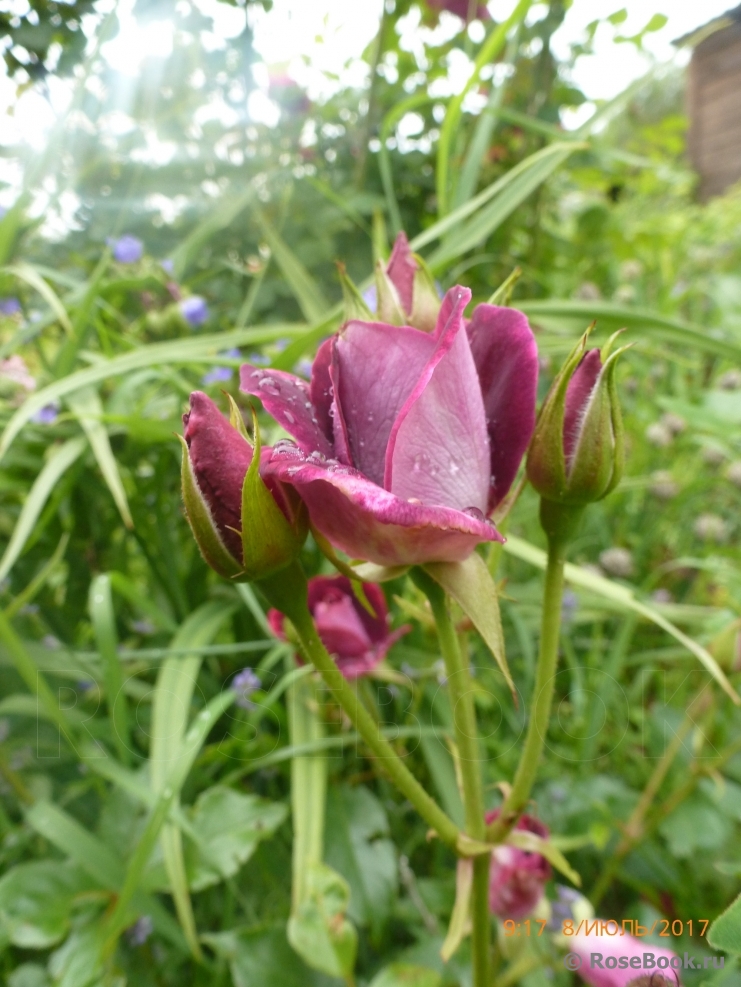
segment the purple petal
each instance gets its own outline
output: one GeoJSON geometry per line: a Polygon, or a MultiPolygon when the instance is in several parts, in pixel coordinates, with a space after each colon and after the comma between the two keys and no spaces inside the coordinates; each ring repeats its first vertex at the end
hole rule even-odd
{"type": "Polygon", "coordinates": [[[333,392],[330,374],[334,336],[323,342],[319,348],[311,368],[310,397],[317,419],[320,428],[329,441],[333,442],[333,423],[331,410],[333,403],[333,392]]]}
{"type": "Polygon", "coordinates": [[[384,487],[406,501],[414,497],[425,504],[453,507],[459,510],[471,507],[483,512],[487,509],[490,455],[485,413],[478,376],[464,328],[463,312],[471,297],[470,290],[458,287],[451,290],[445,300],[434,336],[437,345],[414,388],[400,412],[393,426],[386,454],[384,487]]]}
{"type": "Polygon", "coordinates": [[[586,353],[577,367],[569,382],[566,395],[563,432],[564,454],[568,466],[576,447],[584,414],[589,397],[593,390],[602,367],[599,349],[592,349],[586,353]]]}
{"type": "Polygon", "coordinates": [[[352,455],[347,424],[342,408],[336,397],[340,392],[339,380],[340,376],[339,358],[337,352],[337,337],[333,337],[331,344],[332,362],[330,368],[331,392],[333,396],[331,411],[333,432],[333,441],[335,456],[343,465],[354,466],[352,455]]]}
{"type": "Polygon", "coordinates": [[[478,374],[485,408],[490,446],[490,462],[491,484],[488,507],[489,512],[502,500],[510,488],[534,431],[538,369],[537,346],[526,317],[514,309],[483,304],[476,307],[467,331],[471,350],[478,374]]]}
{"type": "Polygon", "coordinates": [[[404,311],[408,316],[412,313],[413,305],[414,280],[418,265],[414,259],[405,233],[401,231],[397,235],[387,267],[387,274],[397,291],[404,311]]]}
{"type": "Polygon", "coordinates": [[[431,561],[461,561],[468,557],[480,542],[503,540],[492,524],[481,517],[444,507],[411,504],[382,489],[355,470],[336,463],[321,464],[301,462],[275,448],[265,460],[263,474],[293,486],[307,506],[312,523],[333,544],[352,557],[364,559],[388,566],[422,564],[431,561]]]}
{"type": "Polygon", "coordinates": [[[282,371],[256,368],[249,364],[243,364],[240,371],[240,390],[260,398],[266,410],[287,432],[293,436],[300,447],[307,452],[316,451],[326,456],[332,456],[333,450],[318,422],[311,403],[309,385],[298,377],[282,371]]]}
{"type": "Polygon", "coordinates": [[[352,463],[369,478],[381,486],[384,481],[386,451],[394,422],[435,349],[436,341],[433,335],[408,327],[396,327],[381,323],[354,322],[347,324],[338,336],[335,346],[338,385],[335,392],[346,423],[352,463]]]}

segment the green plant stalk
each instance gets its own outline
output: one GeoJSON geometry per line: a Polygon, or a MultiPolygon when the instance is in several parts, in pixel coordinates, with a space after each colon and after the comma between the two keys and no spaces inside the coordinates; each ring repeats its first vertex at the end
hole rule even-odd
{"type": "Polygon", "coordinates": [[[542,609],[540,647],[530,713],[525,742],[512,786],[503,804],[498,817],[486,830],[487,842],[502,843],[526,807],[536,776],[548,729],[554,691],[558,657],[566,548],[583,512],[581,507],[563,507],[541,500],[541,522],[548,538],[548,553],[542,609]]]}
{"type": "Polygon", "coordinates": [[[381,766],[389,778],[445,843],[455,850],[460,832],[457,826],[436,803],[413,776],[361,702],[355,688],[348,683],[320,640],[306,602],[306,577],[298,564],[294,563],[267,579],[260,580],[259,585],[270,602],[289,618],[306,655],[320,674],[331,693],[358,731],[363,740],[379,760],[381,766]]]}
{"type": "MultiPolygon", "coordinates": [[[[482,843],[486,833],[478,735],[470,666],[462,653],[456,631],[450,615],[448,600],[444,591],[426,574],[415,571],[414,580],[427,595],[435,620],[447,677],[447,684],[452,708],[462,783],[467,835],[482,843]]],[[[474,987],[489,987],[490,945],[490,921],[488,901],[490,854],[474,857],[471,907],[472,923],[472,959],[474,987]]]]}

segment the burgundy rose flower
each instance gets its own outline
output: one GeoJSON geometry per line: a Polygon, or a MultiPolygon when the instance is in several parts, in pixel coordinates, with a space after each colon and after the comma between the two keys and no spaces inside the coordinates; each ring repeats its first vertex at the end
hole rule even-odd
{"type": "MultiPolygon", "coordinates": [[[[542,896],[544,886],[551,876],[551,866],[543,855],[502,844],[493,850],[490,869],[489,906],[492,913],[504,919],[519,919],[531,913],[542,896]]],[[[545,839],[549,836],[549,829],[540,821],[530,815],[522,815],[514,830],[525,830],[545,839]]],[[[499,814],[499,809],[486,814],[486,824],[493,822],[499,814]]]]}
{"type": "MultiPolygon", "coordinates": [[[[188,490],[184,481],[184,492],[188,518],[201,551],[208,564],[224,577],[233,578],[239,575],[243,567],[242,522],[242,486],[253,455],[252,447],[244,437],[221,413],[216,405],[206,394],[196,391],[190,395],[190,411],[183,415],[184,437],[196,490],[188,490]]],[[[297,513],[300,502],[293,491],[272,477],[264,477],[265,483],[284,516],[300,538],[300,520],[297,513]]],[[[261,476],[263,463],[270,458],[271,449],[263,448],[261,454],[261,476]]],[[[270,562],[269,555],[272,547],[268,544],[266,548],[266,565],[270,562]]]]}
{"type": "Polygon", "coordinates": [[[376,269],[376,283],[363,298],[374,305],[380,321],[396,325],[407,325],[430,332],[435,329],[441,306],[441,296],[435,283],[422,258],[413,253],[405,233],[401,231],[397,236],[388,263],[378,262],[376,269]]]}
{"type": "Polygon", "coordinates": [[[435,330],[431,334],[407,326],[351,321],[321,346],[313,363],[310,385],[288,373],[244,365],[241,372],[241,390],[260,397],[265,408],[297,442],[277,442],[262,472],[294,487],[307,506],[311,522],[319,532],[348,555],[391,566],[465,560],[481,541],[503,540],[486,516],[508,492],[533,431],[538,368],[535,341],[524,314],[512,309],[480,304],[467,326],[462,315],[472,293],[456,286],[444,298],[435,330]]]}
{"type": "MultiPolygon", "coordinates": [[[[669,949],[646,942],[629,935],[602,935],[595,933],[587,935],[582,932],[569,938],[568,950],[579,956],[582,962],[578,970],[579,976],[592,987],[626,987],[640,977],[644,968],[643,954],[653,953],[653,963],[659,968],[653,971],[656,975],[650,987],[664,987],[661,977],[673,987],[679,987],[679,979],[675,971],[682,968],[682,959],[669,949]],[[592,953],[601,953],[602,967],[592,965],[590,961],[592,953]],[[619,965],[622,957],[627,958],[627,966],[619,965]]],[[[611,928],[618,924],[613,921],[611,928]]]]}
{"type": "MultiPolygon", "coordinates": [[[[410,629],[407,625],[390,632],[387,606],[383,592],[377,584],[362,583],[365,595],[376,615],[371,615],[355,596],[349,579],[344,576],[329,577],[317,576],[308,581],[308,605],[315,622],[318,634],[328,651],[332,655],[345,678],[349,680],[368,674],[384,659],[390,647],[410,629]]],[[[268,613],[268,620],[273,631],[282,640],[286,639],[283,627],[284,615],[272,608],[268,613]]]]}

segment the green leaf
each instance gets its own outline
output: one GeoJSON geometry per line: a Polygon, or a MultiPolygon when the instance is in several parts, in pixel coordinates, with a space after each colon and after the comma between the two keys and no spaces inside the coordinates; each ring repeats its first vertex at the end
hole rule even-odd
{"type": "MultiPolygon", "coordinates": [[[[471,219],[446,238],[445,242],[428,258],[428,265],[434,271],[439,271],[448,266],[450,262],[488,238],[507,217],[553,173],[570,155],[585,146],[572,141],[552,144],[528,157],[513,168],[488,190],[470,201],[468,206],[485,197],[492,200],[476,209],[471,219]]],[[[416,239],[411,245],[417,247],[416,239]]]]}
{"type": "Polygon", "coordinates": [[[75,896],[89,887],[89,883],[75,866],[50,860],[21,863],[10,869],[0,880],[0,921],[11,942],[20,948],[33,949],[45,949],[60,941],[70,928],[70,917],[75,896]]]}
{"type": "MultiPolygon", "coordinates": [[[[236,874],[242,865],[248,861],[262,840],[270,838],[287,817],[287,807],[281,803],[272,802],[254,795],[246,795],[222,786],[214,786],[201,793],[188,815],[191,825],[187,835],[196,837],[197,842],[187,841],[184,855],[185,870],[191,891],[200,891],[236,874]]],[[[162,882],[157,883],[157,877],[150,872],[147,880],[150,886],[162,886],[162,882]]]]}
{"type": "Polygon", "coordinates": [[[203,249],[211,239],[229,227],[254,200],[256,192],[251,185],[242,195],[227,195],[216,208],[209,210],[208,214],[179,245],[172,253],[173,271],[175,277],[180,280],[190,267],[202,253],[203,249]]]}
{"type": "Polygon", "coordinates": [[[72,334],[73,328],[67,312],[58,296],[32,265],[25,263],[18,264],[1,269],[0,273],[12,275],[23,281],[38,292],[48,304],[54,315],[55,319],[59,321],[67,333],[72,334]]]}
{"type": "Polygon", "coordinates": [[[289,947],[284,927],[260,928],[230,931],[213,934],[204,934],[202,938],[218,955],[228,960],[234,987],[318,987],[325,982],[323,977],[307,967],[296,953],[289,947]]]}
{"type": "MultiPolygon", "coordinates": [[[[194,688],[203,657],[196,654],[179,658],[167,658],[161,666],[153,699],[150,753],[150,776],[152,789],[162,797],[168,786],[174,787],[171,796],[172,804],[177,807],[180,786],[172,786],[172,777],[190,756],[184,741],[194,688]]],[[[180,830],[177,826],[163,820],[160,840],[166,868],[179,919],[194,956],[201,956],[189,892],[180,830]]],[[[209,644],[235,609],[234,604],[215,601],[203,605],[189,617],[173,638],[172,647],[209,644]]]]}
{"type": "Polygon", "coordinates": [[[708,942],[714,949],[741,955],[741,894],[711,925],[707,934],[708,942]]]}
{"type": "Polygon", "coordinates": [[[428,563],[423,568],[459,605],[471,620],[494,657],[513,695],[515,690],[506,657],[496,586],[484,560],[475,552],[463,562],[449,562],[428,563]]]}
{"type": "Polygon", "coordinates": [[[711,853],[719,850],[728,840],[732,832],[732,824],[708,799],[698,793],[689,797],[661,822],[659,829],[661,834],[667,841],[672,855],[679,859],[687,859],[700,852],[711,853]]]}
{"type": "Polygon", "coordinates": [[[66,398],[68,405],[79,421],[87,437],[103,476],[126,527],[134,528],[126,494],[115,457],[112,451],[107,430],[102,421],[104,412],[100,396],[94,388],[85,388],[66,398]]]}
{"type": "Polygon", "coordinates": [[[15,526],[0,563],[0,580],[6,577],[21,554],[50,495],[64,474],[80,456],[87,446],[86,440],[81,437],[69,440],[61,445],[55,446],[45,464],[33,484],[30,491],[23,504],[15,526]]]}
{"type": "Polygon", "coordinates": [[[584,325],[597,319],[597,330],[610,332],[623,327],[649,333],[659,339],[685,347],[691,347],[699,351],[719,355],[737,362],[741,361],[741,346],[720,336],[711,334],[703,327],[665,316],[650,310],[618,305],[607,301],[551,300],[518,301],[517,305],[536,325],[555,330],[583,331],[584,325]]]}
{"type": "Polygon", "coordinates": [[[144,346],[108,360],[100,360],[93,366],[73,373],[33,393],[11,417],[0,439],[0,459],[4,456],[19,432],[35,413],[48,404],[86,387],[94,385],[110,378],[125,375],[134,370],[161,365],[172,366],[196,363],[223,363],[223,357],[218,354],[226,349],[247,344],[256,345],[303,332],[306,327],[279,323],[265,327],[234,330],[230,332],[192,336],[144,346]]]}
{"type": "Polygon", "coordinates": [[[300,261],[274,228],[262,214],[258,213],[262,231],[270,247],[272,255],[294,294],[304,316],[310,324],[325,317],[328,305],[318,285],[300,261]]]}
{"type": "Polygon", "coordinates": [[[530,853],[537,853],[546,858],[557,870],[563,874],[577,886],[581,887],[581,877],[570,865],[564,855],[553,843],[525,830],[513,830],[508,834],[506,842],[511,845],[530,853]]]}
{"type": "Polygon", "coordinates": [[[24,963],[9,974],[7,981],[7,987],[52,987],[45,967],[36,964],[28,963],[24,963]]]}
{"type": "Polygon", "coordinates": [[[405,963],[394,963],[384,968],[372,981],[369,987],[440,987],[442,980],[441,974],[435,970],[405,963]]]}
{"type": "Polygon", "coordinates": [[[51,955],[49,962],[49,971],[54,979],[55,987],[87,987],[102,974],[103,965],[101,957],[102,929],[100,923],[95,922],[74,931],[62,946],[51,955]]]}
{"type": "Polygon", "coordinates": [[[357,925],[370,926],[374,939],[379,937],[391,914],[397,890],[398,877],[395,847],[389,838],[389,828],[385,810],[376,797],[364,786],[351,787],[344,785],[329,788],[327,803],[325,861],[347,880],[351,893],[348,915],[357,925]]]}
{"type": "Polygon", "coordinates": [[[357,951],[357,933],[351,922],[345,917],[349,902],[350,890],[345,880],[327,865],[315,863],[308,866],[303,882],[304,896],[298,908],[294,910],[288,923],[288,940],[295,951],[313,968],[333,976],[348,979],[353,970],[357,951]]]}
{"type": "Polygon", "coordinates": [[[106,574],[101,574],[93,579],[90,585],[89,598],[89,611],[99,653],[103,664],[105,687],[111,727],[111,732],[120,760],[125,764],[129,763],[131,756],[127,702],[124,690],[124,678],[118,651],[118,641],[112,600],[110,577],[106,574]]]}
{"type": "MultiPolygon", "coordinates": [[[[632,590],[609,580],[579,566],[567,563],[564,570],[565,580],[573,585],[589,591],[612,601],[622,609],[636,613],[660,627],[673,637],[698,658],[705,668],[729,696],[736,705],[741,705],[741,699],[711,654],[702,646],[681,631],[653,607],[636,599],[632,590]]],[[[538,568],[545,570],[547,562],[546,553],[524,540],[509,534],[507,540],[503,547],[504,551],[538,568]]]]}

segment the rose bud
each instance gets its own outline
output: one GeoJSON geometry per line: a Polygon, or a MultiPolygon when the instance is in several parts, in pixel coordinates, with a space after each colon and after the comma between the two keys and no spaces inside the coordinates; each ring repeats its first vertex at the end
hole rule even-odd
{"type": "MultiPolygon", "coordinates": [[[[223,577],[240,581],[263,578],[279,570],[295,559],[306,537],[305,511],[296,495],[274,478],[261,479],[261,468],[250,471],[254,452],[243,430],[227,421],[212,400],[204,393],[196,391],[190,396],[190,411],[182,416],[185,428],[183,443],[183,494],[187,516],[197,542],[206,562],[223,577]]],[[[271,455],[270,448],[260,450],[258,432],[256,427],[257,452],[260,464],[271,455]]]]}
{"type": "MultiPolygon", "coordinates": [[[[626,987],[642,975],[639,971],[647,969],[644,965],[644,954],[653,954],[653,963],[659,968],[654,973],[656,983],[650,987],[664,987],[659,977],[663,977],[673,987],[678,987],[679,981],[674,971],[681,968],[682,959],[669,949],[646,942],[627,934],[601,935],[596,932],[588,934],[578,933],[569,938],[568,949],[582,960],[577,972],[590,987],[626,987]],[[596,953],[601,954],[601,967],[591,963],[591,956],[596,953]]],[[[618,923],[612,920],[609,928],[614,928],[618,923]]],[[[598,926],[602,920],[597,919],[598,926]]]]}
{"type": "MultiPolygon", "coordinates": [[[[491,854],[489,893],[489,908],[492,913],[503,919],[519,919],[531,913],[542,897],[545,883],[550,879],[552,873],[550,864],[541,854],[527,851],[505,844],[496,847],[491,854]]],[[[545,840],[549,835],[549,829],[541,822],[530,815],[521,815],[514,830],[526,830],[545,840]]],[[[491,823],[499,816],[499,809],[486,814],[487,825],[491,823]]]]}
{"type": "Polygon", "coordinates": [[[527,474],[534,487],[545,500],[561,504],[580,506],[603,498],[615,487],[621,478],[623,466],[623,430],[621,413],[614,377],[617,358],[627,347],[610,353],[618,333],[612,337],[602,350],[594,349],[584,353],[588,332],[572,352],[553,384],[542,407],[528,455],[527,474]]]}
{"type": "MultiPolygon", "coordinates": [[[[317,632],[328,652],[332,655],[345,678],[349,680],[369,674],[385,657],[390,647],[411,629],[407,624],[395,631],[390,631],[387,605],[383,592],[377,584],[363,583],[362,590],[375,615],[370,614],[353,592],[350,580],[344,576],[329,577],[317,576],[308,581],[308,605],[316,626],[317,632]]],[[[268,612],[268,620],[273,631],[282,640],[286,640],[284,629],[284,615],[274,608],[268,612]]]]}
{"type": "Polygon", "coordinates": [[[431,274],[421,257],[412,253],[406,234],[402,231],[397,236],[387,266],[380,260],[376,267],[376,284],[377,316],[384,322],[398,326],[407,325],[429,332],[435,329],[441,305],[441,299],[431,274]]]}
{"type": "Polygon", "coordinates": [[[524,314],[512,309],[480,304],[467,325],[462,315],[472,293],[458,286],[446,293],[433,334],[410,327],[353,320],[321,345],[313,364],[310,384],[288,373],[244,365],[241,371],[241,390],[260,397],[266,409],[297,443],[277,443],[262,472],[294,487],[307,507],[313,528],[349,556],[391,566],[465,560],[480,542],[503,539],[486,517],[508,492],[533,432],[538,369],[536,344],[524,314]]]}

